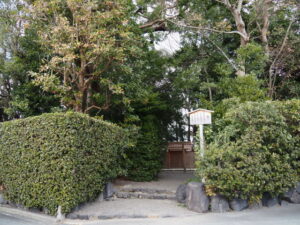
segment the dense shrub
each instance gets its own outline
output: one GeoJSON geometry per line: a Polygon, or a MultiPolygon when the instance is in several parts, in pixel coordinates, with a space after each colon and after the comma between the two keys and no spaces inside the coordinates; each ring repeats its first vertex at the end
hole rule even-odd
{"type": "Polygon", "coordinates": [[[293,168],[298,171],[299,179],[300,181],[300,99],[293,99],[291,100],[274,102],[281,113],[285,118],[288,126],[287,128],[292,136],[294,143],[294,145],[293,158],[295,158],[299,160],[294,160],[292,163],[293,168]]]}
{"type": "Polygon", "coordinates": [[[128,150],[127,155],[126,167],[128,171],[128,176],[131,180],[138,181],[150,181],[156,179],[158,174],[162,167],[163,153],[163,145],[158,123],[154,116],[148,116],[144,118],[138,137],[137,135],[137,141],[136,146],[128,150]]]}
{"type": "Polygon", "coordinates": [[[120,170],[119,155],[121,155],[122,148],[126,145],[126,137],[124,130],[112,124],[99,120],[94,119],[82,114],[74,113],[55,113],[8,122],[0,124],[0,179],[3,183],[5,187],[5,194],[7,199],[16,203],[22,204],[26,207],[48,208],[53,215],[55,213],[58,206],[61,205],[64,212],[68,212],[79,204],[95,198],[102,190],[105,183],[110,179],[117,176],[120,170]]]}
{"type": "Polygon", "coordinates": [[[294,170],[294,162],[298,160],[295,154],[294,142],[289,132],[285,119],[273,102],[265,102],[259,103],[253,102],[249,102],[240,105],[228,111],[223,119],[218,122],[224,127],[216,136],[214,141],[208,147],[205,157],[201,159],[197,162],[198,170],[198,175],[205,178],[209,190],[216,193],[220,193],[230,198],[236,197],[245,199],[256,200],[262,197],[263,193],[268,192],[273,195],[277,195],[286,191],[295,184],[298,179],[296,170],[294,170]]]}

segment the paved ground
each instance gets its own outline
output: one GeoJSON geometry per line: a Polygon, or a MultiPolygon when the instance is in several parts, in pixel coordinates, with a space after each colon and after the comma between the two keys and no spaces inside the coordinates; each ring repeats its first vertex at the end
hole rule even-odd
{"type": "Polygon", "coordinates": [[[36,213],[32,213],[24,210],[12,208],[7,206],[0,206],[0,225],[52,225],[56,224],[56,222],[55,218],[45,215],[36,213]]]}
{"type": "MultiPolygon", "coordinates": [[[[116,198],[109,201],[96,201],[93,203],[87,204],[79,210],[73,213],[83,218],[89,217],[100,218],[136,218],[159,217],[187,216],[195,214],[182,206],[181,206],[174,200],[164,200],[142,199],[124,199],[116,198]]],[[[145,182],[135,182],[119,179],[114,182],[114,186],[117,190],[121,190],[123,188],[140,188],[156,190],[164,190],[172,192],[174,196],[177,188],[179,185],[194,177],[194,171],[164,171],[160,173],[157,181],[145,182]]]]}
{"type": "Polygon", "coordinates": [[[214,213],[199,214],[190,216],[179,217],[169,218],[160,218],[138,219],[117,219],[113,220],[91,221],[65,221],[64,224],[73,225],[141,225],[300,225],[300,205],[288,205],[286,206],[278,206],[271,208],[266,208],[255,210],[247,210],[240,212],[214,213]]]}
{"type": "Polygon", "coordinates": [[[197,214],[185,216],[166,218],[156,218],[134,219],[124,219],[102,220],[89,221],[75,220],[66,220],[62,223],[55,223],[54,218],[46,216],[28,212],[22,210],[0,207],[0,225],[52,225],[56,224],[65,225],[300,225],[300,204],[297,205],[291,205],[284,206],[278,206],[271,208],[265,208],[257,210],[246,210],[241,212],[213,213],[197,214]]]}
{"type": "Polygon", "coordinates": [[[185,171],[187,172],[181,171],[163,171],[158,175],[158,179],[157,181],[145,182],[134,182],[126,180],[119,179],[114,182],[114,186],[120,189],[121,188],[142,188],[157,189],[173,191],[176,191],[177,187],[182,183],[184,183],[188,180],[193,178],[194,176],[194,172],[192,171],[185,171]]]}
{"type": "Polygon", "coordinates": [[[76,214],[81,216],[88,215],[92,217],[109,218],[145,218],[152,217],[150,218],[161,217],[174,217],[195,215],[197,214],[187,209],[184,207],[179,205],[176,201],[172,200],[162,200],[140,199],[117,199],[113,201],[106,201],[98,203],[93,203],[76,212],[76,214]]]}
{"type": "MultiPolygon", "coordinates": [[[[68,225],[300,225],[300,205],[276,206],[272,208],[264,208],[256,210],[246,210],[241,212],[213,213],[198,214],[190,211],[181,205],[174,201],[168,200],[134,199],[118,199],[114,201],[108,201],[87,205],[80,210],[82,215],[87,214],[99,216],[103,215],[102,220],[97,219],[88,221],[82,220],[66,220],[59,224],[68,225]],[[116,217],[120,219],[107,219],[116,217]],[[125,218],[136,217],[136,218],[127,219],[125,218]]],[[[0,225],[50,225],[57,224],[55,218],[22,210],[6,207],[0,207],[0,225]]],[[[163,172],[160,176],[159,181],[139,183],[120,180],[115,184],[120,188],[124,187],[129,188],[148,188],[175,191],[178,185],[193,177],[193,173],[173,172],[163,172]]]]}

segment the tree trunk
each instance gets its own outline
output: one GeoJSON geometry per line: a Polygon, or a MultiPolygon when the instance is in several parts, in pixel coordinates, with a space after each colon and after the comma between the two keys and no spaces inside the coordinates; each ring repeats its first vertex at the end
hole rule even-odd
{"type": "Polygon", "coordinates": [[[268,37],[269,23],[269,19],[270,15],[269,12],[270,4],[273,2],[270,0],[265,0],[263,1],[262,12],[262,21],[263,25],[261,31],[261,39],[264,46],[266,56],[269,58],[270,52],[268,42],[268,37]]]}
{"type": "MultiPolygon", "coordinates": [[[[241,15],[241,9],[239,9],[231,8],[231,12],[235,20],[235,23],[240,34],[240,47],[246,46],[249,42],[250,38],[250,35],[247,33],[244,21],[241,15]]],[[[246,74],[245,70],[245,66],[243,62],[242,62],[238,65],[238,69],[236,73],[237,76],[245,76],[246,74]]]]}

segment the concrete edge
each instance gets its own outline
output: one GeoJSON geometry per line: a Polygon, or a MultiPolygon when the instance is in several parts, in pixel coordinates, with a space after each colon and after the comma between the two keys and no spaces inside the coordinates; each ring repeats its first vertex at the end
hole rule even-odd
{"type": "MultiPolygon", "coordinates": [[[[66,218],[60,221],[55,217],[40,213],[32,212],[22,209],[18,208],[14,208],[8,205],[0,205],[0,213],[21,219],[34,220],[41,223],[49,224],[75,224],[83,222],[100,221],[109,220],[113,220],[136,219],[154,219],[173,218],[177,218],[177,216],[171,215],[147,215],[141,214],[127,215],[123,214],[109,215],[94,215],[82,214],[84,215],[74,214],[70,213],[66,218]]],[[[185,217],[194,216],[196,215],[192,212],[191,214],[185,215],[185,217]]]]}
{"type": "Polygon", "coordinates": [[[4,205],[0,205],[0,213],[1,213],[5,215],[16,217],[21,219],[23,218],[31,220],[36,220],[40,222],[55,223],[56,223],[56,218],[48,215],[36,213],[32,212],[17,208],[15,208],[8,206],[4,205]]]}

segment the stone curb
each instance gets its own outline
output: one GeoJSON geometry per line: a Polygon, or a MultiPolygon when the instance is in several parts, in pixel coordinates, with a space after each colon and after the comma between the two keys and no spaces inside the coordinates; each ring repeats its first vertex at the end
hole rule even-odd
{"type": "Polygon", "coordinates": [[[66,216],[66,219],[73,220],[102,220],[121,219],[140,219],[159,218],[174,218],[177,216],[169,215],[122,215],[124,214],[116,215],[112,215],[108,216],[102,215],[97,216],[93,215],[85,215],[87,214],[79,215],[70,215],[70,214],[66,216]]]}

